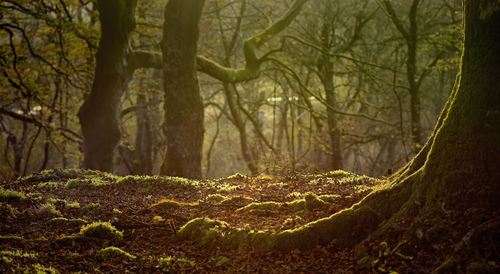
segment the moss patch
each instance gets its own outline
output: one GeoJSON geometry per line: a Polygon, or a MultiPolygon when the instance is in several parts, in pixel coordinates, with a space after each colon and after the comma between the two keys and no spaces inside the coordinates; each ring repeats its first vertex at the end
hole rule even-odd
{"type": "Polygon", "coordinates": [[[58,218],[54,218],[50,219],[49,223],[54,226],[74,227],[78,227],[87,224],[87,221],[86,221],[82,219],[69,219],[61,217],[56,217],[58,218]]]}
{"type": "Polygon", "coordinates": [[[273,210],[278,210],[282,207],[282,203],[274,202],[262,202],[260,203],[251,203],[246,206],[243,207],[236,210],[236,212],[246,212],[252,210],[264,210],[268,211],[273,210]]]}
{"type": "Polygon", "coordinates": [[[54,205],[50,203],[46,203],[46,204],[41,205],[36,212],[37,216],[41,218],[49,218],[58,216],[62,216],[62,213],[58,210],[56,209],[55,205],[54,205]]]}
{"type": "Polygon", "coordinates": [[[97,255],[103,259],[104,261],[108,261],[112,259],[118,258],[122,259],[125,258],[132,259],[136,259],[136,256],[132,255],[129,253],[119,248],[112,246],[105,248],[98,251],[97,250],[97,255]]]}
{"type": "Polygon", "coordinates": [[[218,194],[210,194],[204,199],[207,201],[212,201],[218,203],[219,203],[227,198],[228,197],[218,194]]]}
{"type": "Polygon", "coordinates": [[[249,197],[243,196],[234,196],[225,199],[220,202],[219,205],[223,207],[239,207],[244,206],[250,203],[255,201],[254,199],[249,197]]]}
{"type": "Polygon", "coordinates": [[[89,224],[81,228],[80,233],[80,235],[87,237],[91,237],[96,238],[110,240],[122,240],[123,238],[123,233],[119,231],[113,226],[108,222],[95,222],[90,224],[89,224]]]}
{"type": "Polygon", "coordinates": [[[0,202],[15,202],[23,200],[27,199],[26,198],[26,196],[21,192],[16,191],[2,188],[1,186],[0,189],[0,202]]]}

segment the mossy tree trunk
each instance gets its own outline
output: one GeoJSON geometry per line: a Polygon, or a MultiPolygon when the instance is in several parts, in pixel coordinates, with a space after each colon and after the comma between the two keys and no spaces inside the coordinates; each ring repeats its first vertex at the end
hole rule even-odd
{"type": "Polygon", "coordinates": [[[170,0],[166,6],[163,39],[161,43],[163,56],[163,64],[165,101],[164,102],[165,115],[163,128],[167,139],[167,153],[161,168],[161,175],[178,176],[192,178],[201,178],[201,158],[204,130],[203,125],[204,115],[203,104],[197,77],[196,64],[197,43],[199,30],[198,26],[204,1],[200,0],[185,1],[181,0],[170,0]]]}
{"type": "Polygon", "coordinates": [[[99,0],[96,4],[100,14],[101,28],[101,37],[96,58],[95,76],[91,92],[80,109],[78,114],[84,139],[84,164],[86,168],[112,172],[114,165],[114,155],[115,149],[121,137],[120,124],[120,100],[124,90],[126,89],[129,77],[129,69],[127,61],[129,35],[135,26],[134,16],[136,4],[136,0],[99,0]]]}

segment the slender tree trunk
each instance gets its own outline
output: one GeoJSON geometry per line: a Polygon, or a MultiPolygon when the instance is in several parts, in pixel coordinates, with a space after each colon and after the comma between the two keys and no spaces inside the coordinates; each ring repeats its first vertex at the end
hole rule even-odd
{"type": "MultiPolygon", "coordinates": [[[[338,127],[337,116],[330,108],[327,108],[327,117],[328,133],[331,149],[331,154],[329,166],[332,170],[342,169],[342,162],[341,139],[340,131],[338,127]]],[[[320,77],[322,81],[325,94],[326,103],[330,106],[335,108],[336,104],[336,97],[333,78],[334,76],[334,65],[329,56],[325,54],[322,54],[320,62],[318,65],[320,72],[320,77]]],[[[333,39],[335,35],[335,30],[334,30],[331,16],[328,12],[324,15],[321,38],[322,48],[327,52],[331,51],[333,46],[333,39]]]]}
{"type": "Polygon", "coordinates": [[[233,119],[234,124],[238,131],[239,135],[241,152],[247,166],[252,176],[256,176],[258,173],[255,156],[252,150],[251,146],[248,141],[248,135],[246,130],[246,126],[236,103],[235,100],[238,100],[232,95],[236,92],[234,84],[232,90],[228,84],[224,83],[224,91],[231,115],[233,119]]]}
{"type": "Polygon", "coordinates": [[[101,29],[101,37],[98,51],[96,55],[96,64],[95,75],[91,93],[86,99],[78,113],[84,139],[84,164],[86,168],[112,172],[114,168],[114,157],[115,149],[121,137],[119,114],[120,110],[120,99],[127,86],[129,75],[129,70],[127,66],[128,42],[129,35],[135,26],[134,14],[137,0],[99,0],[96,5],[100,13],[101,29]]]}
{"type": "MultiPolygon", "coordinates": [[[[136,111],[136,121],[137,129],[135,146],[134,165],[135,173],[143,175],[151,175],[153,172],[154,150],[154,146],[155,140],[152,128],[151,118],[148,112],[148,107],[140,108],[136,111]]],[[[137,97],[137,105],[147,105],[147,100],[146,95],[143,93],[139,93],[137,97]]]]}
{"type": "Polygon", "coordinates": [[[198,178],[202,176],[201,169],[202,147],[204,131],[203,124],[204,117],[202,100],[196,72],[196,61],[198,33],[198,27],[204,0],[194,0],[190,1],[178,0],[170,0],[166,6],[165,11],[164,31],[162,43],[165,99],[164,105],[165,115],[163,129],[167,139],[167,150],[160,174],[165,175],[198,178]]]}

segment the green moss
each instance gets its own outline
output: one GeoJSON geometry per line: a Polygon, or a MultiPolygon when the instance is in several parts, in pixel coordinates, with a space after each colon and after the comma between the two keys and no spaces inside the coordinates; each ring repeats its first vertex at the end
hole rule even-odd
{"type": "Polygon", "coordinates": [[[228,177],[226,178],[228,179],[245,179],[248,177],[244,175],[239,173],[236,173],[228,177]]]}
{"type": "Polygon", "coordinates": [[[96,222],[89,224],[81,228],[80,233],[80,235],[87,237],[91,237],[109,240],[122,240],[123,238],[123,233],[119,231],[113,226],[108,222],[96,222]]]}
{"type": "Polygon", "coordinates": [[[50,203],[46,203],[46,204],[41,205],[36,212],[38,217],[44,218],[48,218],[56,216],[62,216],[61,212],[60,211],[56,209],[55,205],[50,203]]]}
{"type": "Polygon", "coordinates": [[[322,200],[315,194],[311,192],[307,192],[304,197],[305,201],[305,208],[309,210],[312,210],[323,207],[328,204],[322,200]]]}
{"type": "Polygon", "coordinates": [[[217,231],[212,229],[214,228],[221,229],[227,227],[227,223],[221,221],[213,220],[206,218],[195,218],[187,223],[179,229],[176,235],[182,239],[188,239],[194,241],[201,242],[203,239],[204,243],[209,245],[213,243],[208,240],[215,238],[214,237],[214,233],[217,231]],[[209,237],[205,236],[211,231],[209,237]]]}
{"type": "Polygon", "coordinates": [[[70,189],[82,187],[86,187],[91,185],[92,181],[89,179],[83,179],[78,178],[74,179],[71,179],[66,182],[65,187],[66,188],[70,189]]]}
{"type": "Polygon", "coordinates": [[[289,209],[295,212],[297,212],[301,211],[305,209],[305,199],[299,199],[289,202],[285,203],[285,206],[289,209]]]}
{"type": "Polygon", "coordinates": [[[358,175],[342,170],[334,170],[336,171],[331,171],[325,174],[325,176],[330,177],[338,178],[347,177],[355,177],[358,175]]]}
{"type": "Polygon", "coordinates": [[[17,265],[15,269],[13,267],[12,271],[15,273],[31,273],[40,274],[45,273],[45,274],[49,273],[54,274],[58,273],[55,268],[50,267],[46,267],[38,263],[36,264],[31,264],[27,266],[23,266],[17,265]]]}
{"type": "Polygon", "coordinates": [[[19,213],[18,209],[15,207],[7,203],[1,203],[0,206],[0,216],[10,215],[14,216],[19,213]]]}
{"type": "Polygon", "coordinates": [[[200,188],[199,182],[195,180],[189,180],[185,178],[177,177],[171,177],[149,176],[128,176],[118,179],[116,182],[117,185],[129,186],[132,185],[139,185],[139,192],[144,193],[150,193],[159,188],[162,189],[167,189],[184,188],[195,189],[200,188]]]}
{"type": "Polygon", "coordinates": [[[288,194],[287,197],[294,198],[300,198],[304,195],[302,193],[298,192],[292,192],[288,194]]]}
{"type": "Polygon", "coordinates": [[[299,216],[293,216],[295,217],[290,217],[285,220],[284,219],[283,225],[291,225],[301,221],[303,219],[299,216]]]}
{"type": "Polygon", "coordinates": [[[166,199],[164,199],[152,205],[151,207],[167,211],[174,210],[180,207],[181,205],[181,203],[177,201],[166,199]]]}
{"type": "Polygon", "coordinates": [[[11,235],[7,235],[9,236],[0,236],[0,243],[5,243],[20,242],[26,240],[23,237],[11,235]]]}
{"type": "Polygon", "coordinates": [[[241,206],[241,204],[247,204],[255,201],[254,199],[249,197],[243,196],[235,196],[224,199],[219,204],[219,205],[224,207],[229,206],[229,207],[234,206],[241,206]]]}
{"type": "Polygon", "coordinates": [[[237,185],[234,185],[226,183],[220,183],[222,184],[217,184],[216,187],[219,191],[231,192],[237,190],[241,189],[241,187],[237,185]]]}
{"type": "Polygon", "coordinates": [[[199,205],[198,202],[192,203],[186,203],[172,200],[168,199],[163,199],[156,203],[150,207],[155,208],[164,211],[171,211],[181,207],[196,207],[199,205]]]}
{"type": "Polygon", "coordinates": [[[332,202],[336,200],[341,198],[341,195],[335,194],[323,194],[325,195],[321,195],[317,196],[320,197],[318,198],[326,202],[332,202]]]}
{"type": "Polygon", "coordinates": [[[55,182],[44,182],[40,183],[34,186],[34,188],[45,189],[53,189],[58,187],[59,185],[59,183],[55,182]]]}
{"type": "Polygon", "coordinates": [[[0,256],[18,257],[31,258],[37,258],[38,256],[38,254],[36,253],[22,253],[18,250],[14,251],[0,251],[0,256]]]}
{"type": "Polygon", "coordinates": [[[124,259],[122,258],[136,259],[136,256],[132,255],[129,253],[119,248],[112,246],[105,248],[98,251],[97,254],[100,257],[105,261],[107,261],[111,259],[119,258],[124,259]]]}
{"type": "Polygon", "coordinates": [[[97,214],[98,211],[100,207],[100,204],[98,203],[90,203],[82,207],[82,211],[86,212],[90,214],[97,214]]]}
{"type": "Polygon", "coordinates": [[[224,256],[221,256],[217,258],[214,264],[216,266],[221,266],[223,265],[231,262],[231,259],[228,258],[224,256]]]}
{"type": "Polygon", "coordinates": [[[161,257],[158,260],[157,268],[161,268],[164,271],[168,272],[173,271],[177,268],[195,267],[195,262],[191,260],[184,258],[177,258],[170,256],[165,258],[161,257]]]}
{"type": "Polygon", "coordinates": [[[24,194],[24,193],[12,190],[6,189],[5,189],[2,187],[0,187],[0,202],[15,202],[23,200],[27,199],[26,198],[26,197],[24,194]]]}
{"type": "Polygon", "coordinates": [[[262,202],[260,203],[251,203],[246,206],[243,207],[236,210],[236,212],[246,212],[252,210],[268,210],[266,211],[274,210],[278,210],[281,208],[282,204],[277,202],[262,202]]]}
{"type": "Polygon", "coordinates": [[[80,208],[80,204],[77,202],[71,202],[64,200],[65,204],[66,207],[69,208],[77,209],[80,208]]]}
{"type": "Polygon", "coordinates": [[[228,197],[218,194],[210,194],[206,196],[205,200],[208,201],[213,201],[218,203],[226,199],[228,197]]]}
{"type": "Polygon", "coordinates": [[[53,218],[49,221],[52,225],[70,227],[78,227],[87,224],[87,221],[86,221],[82,219],[69,219],[61,217],[56,217],[58,218],[53,218]]]}

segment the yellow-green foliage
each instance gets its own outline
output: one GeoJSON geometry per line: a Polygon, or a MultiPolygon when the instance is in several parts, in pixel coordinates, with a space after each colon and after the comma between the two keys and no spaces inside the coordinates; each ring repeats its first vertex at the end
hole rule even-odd
{"type": "Polygon", "coordinates": [[[222,201],[228,197],[218,194],[210,194],[206,196],[205,200],[208,201],[213,201],[218,203],[222,201]]]}
{"type": "Polygon", "coordinates": [[[61,217],[55,217],[57,218],[52,218],[49,222],[53,225],[71,227],[78,227],[87,224],[87,221],[86,221],[82,219],[69,219],[61,217]]]}
{"type": "Polygon", "coordinates": [[[80,233],[80,235],[87,237],[91,237],[109,240],[122,240],[123,238],[123,233],[119,231],[113,226],[108,222],[96,222],[89,224],[81,228],[80,233]]]}
{"type": "Polygon", "coordinates": [[[56,208],[53,204],[49,203],[47,203],[40,206],[37,211],[37,214],[39,217],[46,218],[57,216],[62,216],[61,212],[58,210],[56,208]]]}
{"type": "Polygon", "coordinates": [[[17,208],[7,203],[1,203],[0,206],[0,215],[5,216],[4,214],[11,215],[15,215],[19,212],[17,208]]]}
{"type": "Polygon", "coordinates": [[[137,257],[119,248],[112,246],[109,247],[105,248],[98,251],[97,254],[99,256],[105,261],[116,258],[125,258],[134,259],[137,257]]]}
{"type": "Polygon", "coordinates": [[[18,201],[26,199],[26,196],[21,192],[16,191],[2,188],[1,186],[0,188],[0,202],[11,202],[18,201]]]}
{"type": "Polygon", "coordinates": [[[268,202],[252,203],[251,203],[246,206],[243,207],[236,210],[236,212],[245,212],[251,210],[264,210],[268,211],[273,210],[277,210],[281,208],[282,204],[277,202],[273,202],[272,201],[268,202]]]}

